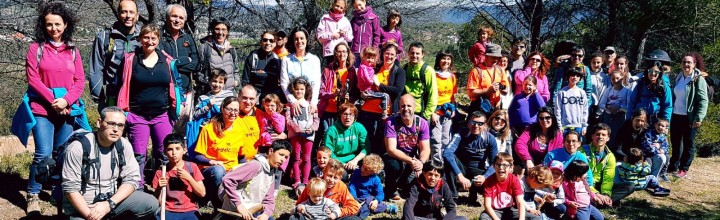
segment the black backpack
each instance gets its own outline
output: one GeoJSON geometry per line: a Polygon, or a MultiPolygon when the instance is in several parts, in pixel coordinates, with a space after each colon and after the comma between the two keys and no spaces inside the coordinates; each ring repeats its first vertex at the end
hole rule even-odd
{"type": "MultiPolygon", "coordinates": [[[[58,149],[54,151],[52,155],[46,157],[41,160],[37,167],[37,173],[34,179],[39,183],[47,183],[53,181],[61,181],[62,167],[67,147],[73,142],[78,141],[81,143],[83,150],[81,180],[81,193],[85,193],[89,175],[92,164],[99,163],[99,159],[90,159],[89,156],[91,149],[90,149],[92,145],[86,135],[91,132],[84,131],[86,132],[79,132],[75,133],[62,145],[58,149]]],[[[114,143],[114,147],[117,155],[118,161],[112,161],[111,165],[113,170],[117,162],[121,170],[126,164],[124,156],[124,147],[121,140],[119,140],[114,143]]]]}

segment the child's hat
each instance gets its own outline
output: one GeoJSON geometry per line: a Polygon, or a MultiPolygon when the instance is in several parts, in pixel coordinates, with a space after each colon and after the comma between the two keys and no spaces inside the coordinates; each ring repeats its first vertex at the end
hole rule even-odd
{"type": "Polygon", "coordinates": [[[549,164],[549,168],[552,172],[552,170],[556,170],[562,172],[564,172],[564,166],[562,162],[555,160],[554,160],[549,164]]]}

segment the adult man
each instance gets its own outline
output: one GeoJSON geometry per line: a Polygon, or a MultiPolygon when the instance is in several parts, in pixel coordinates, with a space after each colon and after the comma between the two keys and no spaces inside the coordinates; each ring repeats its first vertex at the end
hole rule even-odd
{"type": "Polygon", "coordinates": [[[524,54],[526,50],[526,39],[523,37],[517,37],[519,38],[515,38],[512,42],[512,46],[510,56],[510,60],[511,64],[509,68],[511,75],[516,70],[524,68],[525,62],[524,54]]]}
{"type": "Polygon", "coordinates": [[[111,29],[105,29],[99,32],[94,41],[91,62],[89,69],[89,78],[92,98],[98,105],[98,110],[102,110],[105,106],[115,105],[118,93],[122,82],[120,73],[122,72],[121,65],[125,53],[135,51],[140,45],[138,37],[140,27],[137,23],[139,17],[137,5],[134,1],[124,0],[119,2],[118,7],[118,21],[114,23],[111,29]]]}
{"type": "MultiPolygon", "coordinates": [[[[502,57],[500,46],[495,44],[486,45],[486,52],[484,62],[479,66],[471,70],[468,76],[467,93],[471,100],[471,110],[481,110],[486,111],[489,109],[481,109],[481,103],[482,99],[487,99],[493,108],[498,108],[500,103],[501,94],[507,94],[509,86],[508,78],[505,70],[498,66],[496,64],[500,57],[502,57]]],[[[490,114],[493,112],[485,112],[485,114],[490,114]]]]}
{"type": "Polygon", "coordinates": [[[285,48],[285,44],[287,43],[287,35],[284,30],[279,30],[274,33],[276,40],[276,45],[273,51],[277,56],[281,59],[288,55],[289,51],[285,48]]]}
{"type": "Polygon", "coordinates": [[[284,104],[286,101],[283,90],[281,88],[279,83],[280,77],[280,60],[273,50],[275,46],[276,39],[272,32],[266,31],[261,35],[260,42],[260,48],[251,52],[245,60],[245,64],[242,77],[242,85],[252,85],[260,94],[260,101],[265,97],[265,95],[273,93],[278,95],[284,104]]]}
{"type": "MultiPolygon", "coordinates": [[[[583,48],[579,46],[574,46],[571,53],[570,58],[570,62],[564,64],[556,69],[551,86],[551,100],[555,100],[555,97],[558,91],[569,84],[565,79],[565,74],[569,68],[576,67],[582,67],[584,70],[584,74],[585,76],[581,78],[577,84],[577,86],[585,91],[586,95],[590,96],[593,92],[593,88],[591,76],[589,68],[582,63],[585,52],[583,48]]],[[[588,106],[593,106],[593,99],[588,99],[588,106]]]]}
{"type": "MultiPolygon", "coordinates": [[[[233,130],[240,132],[238,133],[233,132],[233,134],[244,135],[244,137],[240,144],[241,144],[239,155],[239,158],[243,156],[248,160],[252,159],[257,152],[255,148],[255,143],[260,138],[260,133],[258,123],[255,114],[256,109],[255,106],[257,98],[257,92],[252,85],[247,85],[242,87],[241,93],[238,95],[240,100],[240,114],[237,119],[233,123],[233,130]]],[[[241,161],[242,163],[246,161],[241,161]]]]}
{"type": "Polygon", "coordinates": [[[183,31],[187,17],[187,13],[184,7],[178,4],[172,4],[167,6],[166,21],[166,26],[163,32],[163,36],[160,42],[160,49],[165,51],[171,56],[176,59],[176,66],[180,75],[183,90],[186,92],[190,90],[191,83],[190,76],[197,71],[199,60],[197,48],[194,40],[191,35],[186,33],[183,31]]]}
{"type": "Polygon", "coordinates": [[[89,143],[88,161],[83,160],[84,148],[81,141],[75,141],[69,144],[65,152],[62,174],[62,189],[67,199],[62,200],[64,213],[72,219],[104,219],[108,217],[115,219],[153,219],[158,206],[158,201],[152,195],[136,190],[140,176],[138,163],[134,158],[134,154],[130,142],[121,136],[125,127],[126,118],[124,113],[119,107],[111,106],[102,110],[97,125],[98,131],[85,135],[89,143]],[[120,158],[124,157],[124,164],[120,158]]]}
{"type": "Polygon", "coordinates": [[[481,190],[473,184],[483,184],[484,180],[495,172],[492,165],[498,153],[497,143],[494,136],[489,133],[485,125],[486,117],[481,111],[475,111],[469,115],[467,120],[468,128],[462,130],[454,135],[449,145],[443,153],[443,157],[447,165],[445,176],[454,197],[458,197],[458,189],[461,187],[470,191],[470,202],[477,202],[477,194],[481,190]]]}
{"type": "Polygon", "coordinates": [[[591,189],[596,195],[596,203],[599,205],[606,205],[611,206],[614,204],[619,204],[620,200],[630,195],[634,190],[634,184],[627,182],[614,183],[616,172],[616,158],[607,144],[611,133],[611,128],[607,125],[603,123],[599,123],[595,127],[592,137],[592,141],[590,145],[584,145],[581,150],[589,160],[589,165],[592,172],[594,185],[591,189]]]}
{"type": "Polygon", "coordinates": [[[386,123],[386,135],[385,140],[387,153],[384,157],[386,175],[384,193],[388,196],[394,195],[392,200],[397,200],[401,198],[397,191],[398,186],[401,186],[402,198],[407,198],[409,194],[409,187],[415,177],[419,175],[423,165],[430,157],[430,140],[429,126],[427,121],[421,117],[415,115],[416,102],[414,97],[409,94],[401,96],[399,114],[389,118],[386,123]]]}
{"type": "Polygon", "coordinates": [[[604,62],[602,66],[602,68],[608,74],[615,70],[615,60],[617,56],[616,49],[612,46],[608,46],[603,50],[604,56],[604,62]]]}
{"type": "MultiPolygon", "coordinates": [[[[416,101],[415,105],[419,107],[414,109],[415,113],[421,116],[426,120],[430,120],[434,111],[436,110],[438,97],[438,89],[434,69],[423,61],[424,54],[423,47],[424,48],[423,44],[419,42],[413,42],[410,46],[408,51],[409,59],[409,63],[404,68],[406,73],[405,94],[410,94],[416,101]]],[[[434,122],[440,119],[433,119],[434,122]]]]}

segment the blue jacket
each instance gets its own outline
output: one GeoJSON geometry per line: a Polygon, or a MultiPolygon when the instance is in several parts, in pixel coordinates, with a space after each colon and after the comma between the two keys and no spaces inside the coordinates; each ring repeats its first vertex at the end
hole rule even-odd
{"type": "Polygon", "coordinates": [[[364,176],[361,175],[361,169],[356,169],[352,174],[348,188],[351,194],[357,201],[368,196],[372,196],[379,202],[383,201],[384,197],[384,193],[382,183],[378,175],[364,176]]]}
{"type": "Polygon", "coordinates": [[[462,172],[456,162],[455,158],[461,161],[465,166],[475,167],[486,170],[484,175],[486,178],[493,174],[494,170],[492,164],[498,153],[498,147],[494,136],[485,130],[479,135],[471,135],[468,130],[464,129],[459,133],[454,134],[447,149],[444,150],[443,157],[445,161],[456,175],[462,172]]]}
{"type": "MultiPolygon", "coordinates": [[[[569,166],[572,161],[576,160],[580,160],[590,164],[587,157],[584,153],[580,151],[580,146],[575,153],[571,155],[569,153],[565,148],[561,148],[553,150],[547,153],[542,164],[548,167],[552,161],[555,160],[562,162],[565,168],[569,166]]],[[[593,178],[592,169],[589,169],[587,173],[587,179],[589,186],[593,186],[593,178]]]]}
{"type": "Polygon", "coordinates": [[[663,118],[670,121],[673,109],[672,102],[672,90],[669,85],[669,79],[663,74],[663,81],[664,93],[663,97],[658,96],[655,92],[649,90],[644,80],[640,80],[631,95],[628,107],[626,118],[632,118],[632,114],[636,109],[641,108],[647,111],[649,115],[659,118],[663,118]]]}

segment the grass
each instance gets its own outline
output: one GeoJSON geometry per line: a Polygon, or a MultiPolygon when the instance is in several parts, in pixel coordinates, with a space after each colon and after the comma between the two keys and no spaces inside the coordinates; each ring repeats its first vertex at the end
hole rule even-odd
{"type": "MultiPolygon", "coordinates": [[[[642,191],[636,192],[622,202],[619,208],[601,210],[607,219],[720,219],[720,214],[716,211],[720,209],[720,176],[715,172],[720,164],[720,157],[712,158],[697,158],[694,163],[689,173],[690,179],[674,179],[673,182],[662,184],[666,187],[672,189],[672,194],[667,197],[653,197],[642,191]]],[[[5,199],[9,201],[10,205],[3,205],[0,201],[0,209],[7,210],[24,210],[23,192],[27,182],[29,167],[32,157],[32,153],[23,153],[16,155],[0,155],[0,186],[0,200],[5,199]]],[[[281,213],[290,213],[294,207],[295,201],[288,196],[291,191],[289,187],[283,186],[276,201],[275,217],[281,217],[281,213]]],[[[482,211],[482,207],[472,207],[464,205],[458,205],[458,213],[471,219],[478,219],[482,211]]],[[[372,216],[371,219],[397,219],[401,218],[401,213],[394,215],[383,214],[372,216]]],[[[56,213],[48,202],[43,202],[43,214],[47,217],[56,213]]],[[[204,208],[200,210],[207,219],[211,218],[211,209],[204,208]]],[[[20,218],[24,216],[7,216],[13,219],[20,218]]],[[[402,209],[403,202],[395,204],[402,209]]],[[[12,213],[24,213],[21,211],[17,211],[12,213]]]]}

